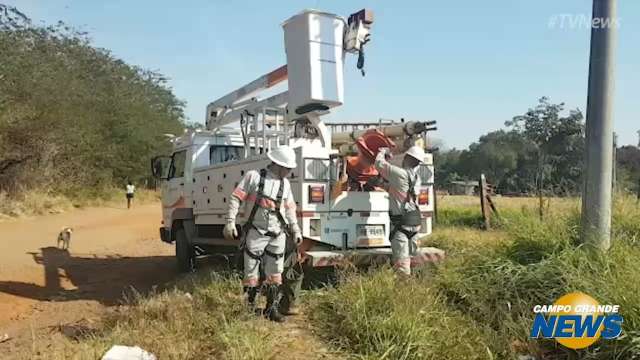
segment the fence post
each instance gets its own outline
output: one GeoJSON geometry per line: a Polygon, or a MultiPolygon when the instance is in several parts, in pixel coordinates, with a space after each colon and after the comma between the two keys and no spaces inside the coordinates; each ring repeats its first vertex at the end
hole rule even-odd
{"type": "Polygon", "coordinates": [[[481,173],[480,180],[480,198],[482,215],[485,229],[488,230],[491,228],[490,221],[490,216],[489,205],[487,202],[487,184],[485,175],[481,173]]]}

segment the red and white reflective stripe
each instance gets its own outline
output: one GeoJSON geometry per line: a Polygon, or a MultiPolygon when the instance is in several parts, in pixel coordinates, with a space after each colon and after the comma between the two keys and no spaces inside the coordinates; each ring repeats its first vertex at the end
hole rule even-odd
{"type": "Polygon", "coordinates": [[[256,277],[252,277],[248,278],[245,278],[243,281],[243,285],[245,286],[249,286],[253,287],[258,286],[258,278],[256,277]]]}
{"type": "Polygon", "coordinates": [[[411,274],[411,259],[407,258],[405,259],[401,259],[397,261],[393,264],[393,268],[396,270],[406,274],[411,274]]]}
{"type": "MultiPolygon", "coordinates": [[[[261,198],[259,204],[258,204],[260,207],[268,209],[273,210],[277,207],[274,201],[270,199],[266,198],[261,198]]],[[[255,202],[257,198],[257,194],[251,194],[245,199],[249,202],[255,202]]]]}
{"type": "Polygon", "coordinates": [[[266,276],[265,283],[268,284],[278,284],[278,285],[282,283],[282,278],[281,274],[277,273],[279,274],[270,274],[266,276]]]}
{"type": "Polygon", "coordinates": [[[409,258],[398,259],[394,264],[394,269],[399,270],[406,273],[410,273],[411,259],[409,258]]]}
{"type": "Polygon", "coordinates": [[[304,211],[297,211],[296,213],[297,217],[301,218],[305,218],[316,217],[318,214],[314,212],[304,211]]]}
{"type": "Polygon", "coordinates": [[[247,196],[246,192],[242,189],[238,187],[233,191],[232,195],[243,201],[245,200],[247,196]]]}

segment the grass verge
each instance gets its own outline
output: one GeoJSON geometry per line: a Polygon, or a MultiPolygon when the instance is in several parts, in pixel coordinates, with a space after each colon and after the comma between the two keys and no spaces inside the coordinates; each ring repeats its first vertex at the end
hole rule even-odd
{"type": "Polygon", "coordinates": [[[310,300],[315,326],[325,330],[327,340],[361,358],[416,359],[516,359],[521,355],[531,355],[541,359],[629,359],[640,358],[640,253],[638,245],[640,209],[635,199],[621,197],[614,202],[613,247],[605,255],[578,246],[578,202],[561,201],[561,208],[552,208],[549,216],[540,220],[533,208],[523,205],[501,208],[502,220],[494,231],[481,231],[472,219],[479,210],[457,205],[440,212],[440,227],[428,242],[448,250],[449,258],[443,265],[405,282],[396,282],[388,269],[368,275],[347,275],[343,283],[314,300],[310,300]],[[552,340],[529,339],[529,334],[534,316],[532,310],[535,304],[552,304],[558,297],[573,291],[581,291],[590,295],[603,304],[620,304],[624,318],[623,336],[616,340],[600,340],[592,347],[577,351],[562,347],[552,340]]]}

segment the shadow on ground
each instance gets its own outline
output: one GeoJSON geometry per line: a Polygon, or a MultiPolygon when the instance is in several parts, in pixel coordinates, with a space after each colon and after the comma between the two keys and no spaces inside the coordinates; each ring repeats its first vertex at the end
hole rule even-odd
{"type": "Polygon", "coordinates": [[[29,253],[37,264],[42,265],[44,273],[44,286],[32,283],[12,281],[0,281],[0,292],[26,298],[46,301],[94,300],[108,306],[117,304],[122,301],[124,292],[135,291],[145,293],[168,282],[176,276],[174,256],[127,257],[119,256],[99,256],[91,254],[71,255],[68,251],[53,247],[46,247],[37,252],[29,253]]]}

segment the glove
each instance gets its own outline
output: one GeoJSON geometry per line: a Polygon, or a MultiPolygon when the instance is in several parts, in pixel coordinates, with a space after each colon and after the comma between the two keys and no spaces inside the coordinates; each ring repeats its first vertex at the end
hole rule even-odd
{"type": "Polygon", "coordinates": [[[238,238],[238,232],[236,226],[234,222],[230,222],[225,225],[225,226],[223,230],[223,234],[225,239],[229,241],[234,240],[238,238]]]}
{"type": "Polygon", "coordinates": [[[383,148],[379,148],[378,151],[379,154],[382,153],[386,159],[390,159],[392,158],[392,154],[389,148],[385,147],[381,147],[383,148]]]}
{"type": "Polygon", "coordinates": [[[303,239],[302,234],[298,232],[294,234],[294,241],[296,245],[297,246],[298,246],[302,243],[303,239]]]}

